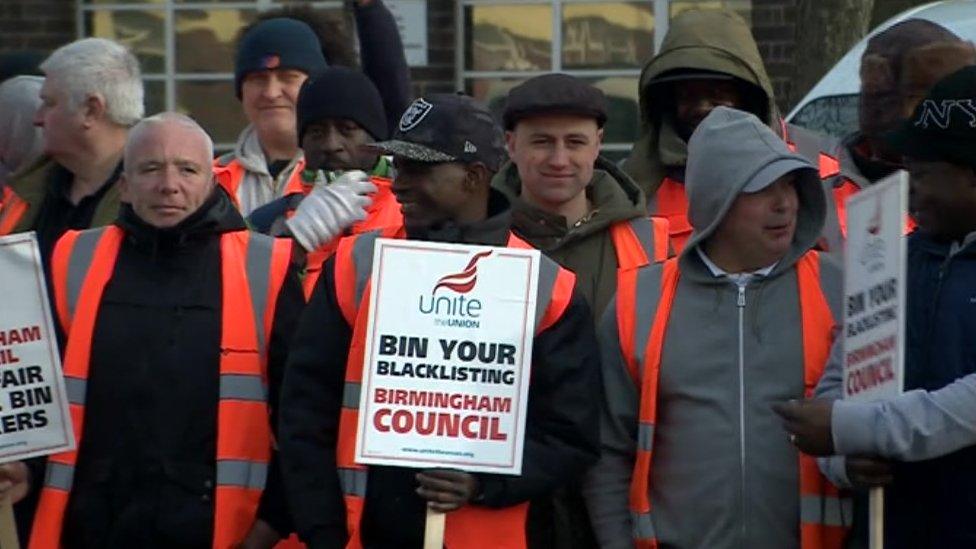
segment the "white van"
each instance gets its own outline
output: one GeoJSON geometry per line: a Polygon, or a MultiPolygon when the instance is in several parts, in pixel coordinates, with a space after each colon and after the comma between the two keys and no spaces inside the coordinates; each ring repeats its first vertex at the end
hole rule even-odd
{"type": "Polygon", "coordinates": [[[976,42],[976,0],[945,0],[910,9],[890,19],[877,27],[843,56],[839,62],[815,85],[787,116],[787,122],[819,132],[839,137],[848,135],[858,130],[858,96],[860,88],[859,70],[861,58],[870,37],[901,21],[912,18],[929,20],[943,26],[964,39],[976,42]]]}

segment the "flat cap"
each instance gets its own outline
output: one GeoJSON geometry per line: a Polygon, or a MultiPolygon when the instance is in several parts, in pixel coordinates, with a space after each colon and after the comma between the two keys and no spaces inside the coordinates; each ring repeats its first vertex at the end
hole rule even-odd
{"type": "Polygon", "coordinates": [[[605,95],[601,90],[578,78],[565,74],[553,73],[532,78],[512,89],[509,93],[503,115],[503,122],[506,130],[512,130],[519,120],[532,116],[543,114],[571,114],[594,118],[601,129],[607,120],[607,108],[605,95]]]}

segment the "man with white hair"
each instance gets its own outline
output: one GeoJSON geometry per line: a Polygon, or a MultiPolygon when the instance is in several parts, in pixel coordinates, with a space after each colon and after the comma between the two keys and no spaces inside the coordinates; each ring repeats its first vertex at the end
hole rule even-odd
{"type": "Polygon", "coordinates": [[[45,261],[57,239],[67,230],[101,226],[110,223],[118,214],[119,190],[116,184],[120,172],[123,149],[128,129],[143,117],[143,88],[138,62],[131,52],[116,42],[99,38],[87,38],[70,43],[54,51],[40,66],[46,77],[40,90],[41,104],[33,122],[42,128],[45,152],[53,161],[9,182],[10,187],[27,205],[21,207],[9,232],[36,231],[45,261]]]}
{"type": "Polygon", "coordinates": [[[124,205],[113,225],[84,231],[68,231],[56,244],[51,263],[53,295],[60,327],[66,337],[63,372],[79,438],[77,451],[49,456],[44,475],[19,462],[0,467],[0,487],[16,500],[40,489],[30,547],[238,547],[251,531],[288,530],[287,515],[275,478],[269,410],[275,410],[278,381],[282,376],[287,343],[304,300],[291,255],[291,243],[251,232],[227,195],[215,185],[212,172],[212,141],[192,119],[178,113],[163,113],[134,125],[125,146],[125,168],[118,180],[124,205]]]}

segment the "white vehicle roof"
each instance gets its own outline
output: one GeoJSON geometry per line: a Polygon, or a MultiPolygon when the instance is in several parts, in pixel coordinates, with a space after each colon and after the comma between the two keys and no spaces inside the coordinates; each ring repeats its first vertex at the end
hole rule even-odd
{"type": "Polygon", "coordinates": [[[859,75],[860,61],[869,39],[876,34],[899,22],[912,18],[929,20],[946,28],[966,40],[976,41],[976,0],[945,0],[909,9],[882,23],[845,54],[841,59],[797,104],[787,116],[787,120],[792,120],[797,113],[810,102],[821,97],[856,94],[860,92],[860,79],[859,75]]]}

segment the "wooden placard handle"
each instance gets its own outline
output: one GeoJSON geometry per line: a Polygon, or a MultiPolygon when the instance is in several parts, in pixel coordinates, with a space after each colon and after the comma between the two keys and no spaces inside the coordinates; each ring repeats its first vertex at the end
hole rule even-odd
{"type": "Polygon", "coordinates": [[[433,510],[428,506],[426,512],[424,544],[424,549],[443,549],[446,513],[433,510]]]}
{"type": "Polygon", "coordinates": [[[0,500],[0,549],[20,549],[18,535],[13,510],[13,506],[8,496],[0,500]]]}

